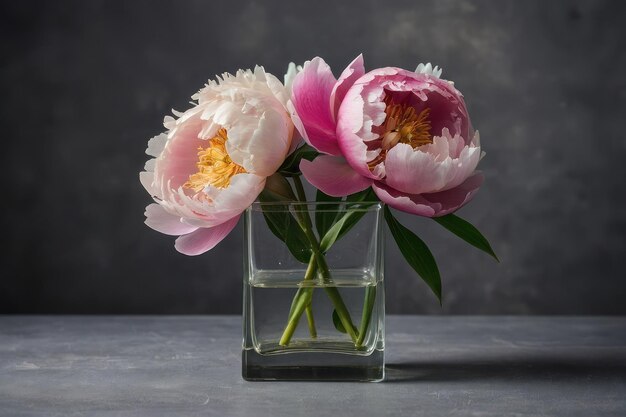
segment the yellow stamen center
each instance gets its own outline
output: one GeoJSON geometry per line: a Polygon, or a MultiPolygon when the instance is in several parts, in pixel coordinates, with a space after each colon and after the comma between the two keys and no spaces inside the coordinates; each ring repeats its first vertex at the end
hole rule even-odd
{"type": "Polygon", "coordinates": [[[386,106],[385,110],[386,116],[385,120],[381,126],[377,129],[381,139],[380,147],[381,151],[378,156],[369,162],[368,165],[371,171],[377,165],[385,160],[387,151],[399,143],[403,143],[408,144],[414,148],[424,145],[433,143],[432,135],[430,134],[431,124],[429,119],[430,113],[430,108],[425,108],[418,114],[414,107],[404,104],[394,104],[389,95],[385,99],[386,106]]]}
{"type": "Polygon", "coordinates": [[[189,176],[188,180],[183,186],[198,192],[202,190],[209,185],[219,188],[228,188],[232,177],[237,174],[246,172],[244,168],[232,161],[226,149],[225,144],[228,139],[226,129],[220,128],[215,137],[209,140],[209,146],[206,148],[198,147],[198,153],[197,172],[189,176]]]}
{"type": "Polygon", "coordinates": [[[432,137],[430,133],[431,125],[429,118],[430,112],[430,108],[425,108],[418,115],[414,107],[398,104],[391,104],[387,106],[385,111],[387,115],[382,127],[384,132],[382,149],[389,149],[399,142],[408,144],[415,148],[423,145],[432,143],[432,137]]]}

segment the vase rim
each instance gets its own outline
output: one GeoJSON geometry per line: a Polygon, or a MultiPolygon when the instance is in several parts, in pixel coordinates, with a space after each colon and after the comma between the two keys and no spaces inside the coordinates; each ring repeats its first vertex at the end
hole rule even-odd
{"type": "Polygon", "coordinates": [[[353,202],[343,201],[339,202],[331,201],[306,201],[302,202],[296,201],[280,201],[264,202],[254,201],[245,211],[262,211],[266,208],[271,208],[275,211],[283,211],[280,209],[284,207],[284,211],[301,210],[307,210],[310,208],[315,208],[315,211],[340,212],[344,212],[347,210],[362,212],[376,212],[382,210],[383,203],[379,201],[363,201],[353,202]],[[328,206],[328,208],[323,208],[323,206],[328,206]]]}

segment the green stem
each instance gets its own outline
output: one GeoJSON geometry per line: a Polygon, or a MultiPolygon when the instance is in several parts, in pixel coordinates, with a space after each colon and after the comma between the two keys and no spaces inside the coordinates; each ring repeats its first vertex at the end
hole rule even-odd
{"type": "MultiPolygon", "coordinates": [[[[357,343],[358,336],[356,328],[350,316],[350,314],[337,288],[330,286],[325,286],[324,288],[334,307],[341,322],[355,344],[357,343]]],[[[324,256],[321,252],[315,236],[310,228],[303,228],[305,234],[310,241],[313,253],[313,257],[315,259],[325,284],[331,283],[332,279],[330,275],[329,269],[324,256]]],[[[298,310],[294,310],[294,315],[298,314],[298,310]]]]}
{"type": "Polygon", "coordinates": [[[306,196],[302,182],[299,176],[295,176],[294,175],[293,180],[296,190],[297,197],[300,202],[306,202],[306,196]]]}
{"type": "MultiPolygon", "coordinates": [[[[308,215],[308,207],[304,205],[304,211],[300,208],[295,210],[296,218],[303,229],[312,227],[311,219],[308,215]]],[[[299,176],[292,177],[295,188],[298,202],[302,203],[306,203],[306,195],[303,186],[302,182],[299,176]]]]}
{"type": "MultiPolygon", "coordinates": [[[[312,298],[310,302],[306,307],[305,311],[306,313],[309,331],[311,338],[317,338],[317,334],[313,312],[312,305],[312,298]]],[[[312,280],[316,273],[317,269],[317,265],[314,261],[313,263],[314,257],[312,254],[309,265],[305,274],[304,280],[312,280]]],[[[297,290],[301,292],[301,289],[297,290]]],[[[292,314],[290,311],[290,316],[292,314]]]]}
{"type": "MultiPolygon", "coordinates": [[[[303,281],[312,280],[315,275],[317,271],[317,264],[314,260],[314,256],[312,254],[303,280],[303,281]]],[[[294,297],[289,313],[289,318],[291,318],[297,301],[301,295],[304,288],[299,288],[294,297]]]]}
{"type": "MultiPolygon", "coordinates": [[[[332,279],[324,256],[320,249],[319,243],[312,229],[312,224],[307,208],[303,211],[296,211],[296,218],[305,235],[309,241],[313,253],[304,280],[312,278],[308,271],[316,269],[312,263],[316,264],[319,269],[323,279],[326,284],[331,283],[332,279]]],[[[309,321],[309,329],[314,326],[312,311],[310,313],[307,309],[310,305],[314,288],[300,288],[297,293],[292,304],[293,307],[287,324],[279,343],[284,346],[288,345],[301,317],[305,310],[307,311],[307,317],[309,321]]],[[[357,330],[353,323],[348,310],[337,288],[335,287],[325,287],[325,290],[331,301],[335,309],[340,320],[346,329],[352,340],[356,345],[358,338],[357,330]]],[[[297,197],[302,202],[306,202],[306,197],[302,183],[299,176],[293,176],[293,180],[296,190],[297,197]]]]}
{"type": "Polygon", "coordinates": [[[367,331],[373,310],[374,304],[376,297],[376,286],[367,286],[365,291],[364,302],[361,320],[359,330],[359,335],[356,344],[357,348],[362,346],[367,333],[367,331]]]}
{"type": "Polygon", "coordinates": [[[310,334],[313,339],[317,338],[317,333],[312,308],[312,299],[305,309],[310,334]]]}
{"type": "MultiPolygon", "coordinates": [[[[312,320],[311,302],[314,287],[310,287],[302,288],[301,286],[298,290],[294,298],[289,316],[288,322],[279,342],[280,345],[284,346],[288,345],[296,329],[303,311],[307,309],[311,310],[311,320],[312,320]]],[[[311,256],[308,267],[303,280],[305,281],[309,281],[313,279],[317,270],[317,263],[314,256],[311,256]]],[[[309,331],[313,325],[313,330],[315,336],[311,333],[312,338],[317,336],[314,322],[309,320],[309,331]]]]}
{"type": "Polygon", "coordinates": [[[288,345],[293,334],[305,309],[309,305],[312,298],[312,294],[313,287],[303,289],[301,295],[298,299],[294,308],[294,312],[290,318],[279,342],[280,345],[284,346],[288,345]]]}
{"type": "Polygon", "coordinates": [[[342,324],[354,343],[357,344],[358,337],[357,330],[351,319],[350,314],[337,288],[335,287],[324,287],[325,290],[332,303],[342,324]]]}

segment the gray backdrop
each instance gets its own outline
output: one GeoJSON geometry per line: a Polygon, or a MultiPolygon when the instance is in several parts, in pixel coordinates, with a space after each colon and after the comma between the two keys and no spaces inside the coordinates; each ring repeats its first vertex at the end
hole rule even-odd
{"type": "Polygon", "coordinates": [[[479,227],[492,242],[503,263],[497,264],[426,219],[399,217],[427,241],[440,263],[444,288],[443,309],[405,263],[389,238],[387,264],[388,311],[398,313],[626,314],[626,260],[625,161],[626,71],[626,1],[293,1],[39,1],[31,0],[0,5],[1,59],[0,81],[2,148],[2,232],[0,309],[4,313],[236,313],[240,311],[242,249],[241,226],[214,251],[192,259],[176,253],[172,239],[143,226],[143,208],[151,201],[138,182],[147,139],[161,130],[162,119],[172,108],[185,109],[191,94],[217,73],[260,64],[280,75],[289,61],[301,62],[319,54],[338,72],[361,51],[369,68],[392,65],[413,69],[419,61],[433,61],[465,93],[474,125],[479,128],[486,157],[480,164],[488,179],[474,202],[459,213],[479,227]]]}

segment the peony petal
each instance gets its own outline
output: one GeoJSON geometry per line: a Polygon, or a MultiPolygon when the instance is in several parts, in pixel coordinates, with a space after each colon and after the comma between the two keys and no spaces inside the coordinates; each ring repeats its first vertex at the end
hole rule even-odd
{"type": "Polygon", "coordinates": [[[156,159],[154,158],[147,160],[144,166],[144,170],[148,172],[154,172],[154,171],[156,164],[156,159]]]}
{"type": "Polygon", "coordinates": [[[265,73],[266,83],[268,87],[274,96],[282,105],[285,108],[287,102],[290,98],[291,95],[290,92],[280,80],[274,75],[269,73],[265,73]]]}
{"type": "Polygon", "coordinates": [[[344,159],[345,158],[325,155],[320,155],[313,162],[303,159],[300,164],[300,169],[305,177],[310,183],[323,192],[328,195],[337,197],[352,194],[366,189],[372,184],[372,180],[362,176],[351,168],[344,159]]]}
{"type": "Polygon", "coordinates": [[[361,87],[355,84],[346,94],[338,113],[337,128],[337,132],[338,144],[344,156],[352,168],[365,177],[375,179],[379,179],[381,177],[371,172],[367,164],[370,159],[367,144],[357,134],[363,126],[364,122],[364,101],[361,95],[361,87]]]}
{"type": "Polygon", "coordinates": [[[458,187],[437,193],[412,195],[403,194],[390,187],[380,183],[374,183],[373,188],[377,196],[384,202],[390,206],[399,210],[418,215],[428,217],[437,217],[452,213],[470,201],[476,193],[483,181],[483,177],[481,173],[476,172],[458,187]]]}
{"type": "Polygon", "coordinates": [[[480,148],[473,146],[463,146],[463,139],[458,136],[451,138],[448,133],[448,137],[435,137],[433,144],[424,146],[414,150],[410,145],[401,143],[392,148],[387,154],[385,165],[386,178],[384,182],[391,187],[407,194],[418,194],[438,192],[453,188],[465,181],[475,170],[480,158],[480,148]],[[454,154],[458,151],[453,148],[457,140],[462,147],[458,156],[454,154]],[[451,150],[455,151],[450,155],[451,150]]]}
{"type": "Polygon", "coordinates": [[[372,186],[373,190],[381,201],[396,209],[413,214],[426,217],[434,217],[437,208],[431,206],[431,204],[419,195],[406,195],[401,193],[396,190],[381,183],[375,182],[372,186]]]}
{"type": "Polygon", "coordinates": [[[441,78],[442,73],[442,69],[437,66],[433,67],[431,63],[430,62],[426,64],[421,63],[416,67],[415,73],[422,74],[430,75],[435,77],[437,78],[441,78]]]}
{"type": "Polygon", "coordinates": [[[306,133],[304,126],[301,120],[296,111],[292,101],[290,100],[287,104],[287,108],[294,126],[295,127],[293,135],[290,149],[288,154],[290,154],[297,148],[299,143],[304,142],[308,142],[304,139],[303,132],[306,133]]]}
{"type": "Polygon", "coordinates": [[[273,174],[283,161],[291,147],[293,128],[286,106],[291,95],[278,79],[257,66],[253,70],[240,70],[234,75],[226,73],[207,83],[201,90],[191,97],[198,102],[184,112],[173,112],[177,118],[167,117],[164,122],[168,130],[167,135],[161,135],[149,141],[147,153],[157,158],[147,163],[145,171],[140,174],[140,182],[154,198],[162,210],[157,205],[147,208],[147,223],[159,231],[189,237],[179,239],[183,251],[197,253],[201,251],[188,246],[204,246],[201,250],[206,250],[214,243],[197,243],[201,237],[208,234],[216,242],[221,239],[218,233],[226,221],[238,217],[256,198],[265,185],[265,176],[273,174]],[[219,188],[209,184],[202,190],[192,189],[184,185],[199,168],[199,148],[204,149],[217,144],[209,141],[221,127],[227,131],[226,149],[232,160],[245,168],[247,172],[234,175],[226,188],[219,188]]]}
{"type": "Polygon", "coordinates": [[[322,58],[317,57],[312,60],[306,62],[302,70],[295,78],[292,88],[292,99],[293,109],[292,118],[295,125],[299,130],[306,142],[321,152],[334,155],[340,155],[336,140],[335,123],[331,108],[331,94],[337,81],[333,75],[331,69],[322,58]]]}
{"type": "Polygon", "coordinates": [[[183,125],[178,127],[170,133],[170,140],[160,156],[156,160],[154,168],[156,186],[161,187],[165,181],[169,182],[169,186],[174,189],[183,185],[189,178],[189,176],[197,171],[198,147],[207,147],[207,142],[198,138],[198,134],[202,128],[203,122],[198,117],[190,119],[183,125]]]}
{"type": "Polygon", "coordinates": [[[385,161],[385,170],[386,174],[385,183],[392,188],[407,194],[419,194],[441,189],[445,184],[443,168],[445,161],[440,163],[436,162],[435,156],[429,153],[418,150],[414,150],[410,145],[403,143],[399,143],[388,152],[385,161]]]}
{"type": "Polygon", "coordinates": [[[199,255],[213,248],[227,236],[233,229],[236,225],[240,217],[239,215],[219,225],[209,228],[201,228],[189,234],[183,235],[176,239],[175,244],[175,248],[181,253],[190,256],[194,256],[199,255]]]}
{"type": "Polygon", "coordinates": [[[187,223],[199,227],[214,227],[233,217],[238,215],[251,205],[263,189],[265,185],[266,178],[251,174],[242,173],[232,177],[230,184],[227,188],[206,187],[201,199],[188,196],[182,191],[176,196],[180,199],[176,205],[172,204],[174,210],[181,213],[187,223]]]}
{"type": "Polygon", "coordinates": [[[421,74],[417,74],[415,79],[417,90],[412,91],[418,96],[422,97],[426,104],[431,110],[429,117],[431,124],[431,134],[439,136],[444,128],[448,128],[452,135],[458,134],[466,140],[466,144],[470,143],[473,136],[473,130],[462,94],[450,82],[421,74]]]}
{"type": "MultiPolygon", "coordinates": [[[[440,137],[444,129],[465,140],[464,145],[469,145],[473,135],[462,94],[446,81],[430,75],[416,73],[397,68],[389,67],[371,71],[359,78],[347,92],[342,102],[337,115],[337,139],[340,149],[350,165],[362,175],[372,178],[381,179],[388,174],[385,167],[380,164],[371,170],[367,163],[372,160],[368,151],[372,152],[372,141],[380,138],[380,134],[376,129],[386,118],[384,97],[389,93],[417,107],[417,110],[428,107],[430,111],[431,133],[440,137]]],[[[434,182],[438,184],[434,189],[443,191],[447,183],[440,173],[433,168],[433,164],[429,163],[424,168],[424,173],[430,170],[431,177],[426,183],[434,182]]],[[[425,186],[418,190],[404,190],[405,192],[416,193],[433,191],[425,186]]],[[[423,69],[434,70],[425,66],[423,69]]],[[[425,158],[420,155],[414,158],[425,158]]]]}
{"type": "Polygon", "coordinates": [[[284,87],[290,98],[293,82],[297,74],[303,69],[302,66],[294,64],[293,62],[289,62],[287,71],[284,76],[284,87]]]}
{"type": "Polygon", "coordinates": [[[154,157],[158,157],[161,153],[167,144],[168,138],[166,133],[162,133],[158,135],[151,138],[148,142],[148,146],[146,150],[146,154],[154,157]]]}
{"type": "Polygon", "coordinates": [[[154,176],[154,172],[149,172],[144,171],[139,174],[141,184],[143,185],[146,190],[152,197],[156,197],[161,198],[161,194],[158,189],[158,187],[153,186],[154,176]]]}
{"type": "Polygon", "coordinates": [[[184,235],[195,231],[198,228],[181,222],[181,218],[173,215],[165,211],[165,209],[158,204],[154,203],[146,207],[145,215],[146,217],[145,224],[151,228],[161,233],[168,235],[176,235],[174,236],[184,235]]]}
{"type": "MultiPolygon", "coordinates": [[[[212,187],[205,189],[207,196],[213,200],[212,204],[212,208],[218,212],[241,212],[251,205],[264,188],[265,184],[266,178],[252,174],[239,174],[232,177],[229,187],[223,189],[219,189],[212,187]]],[[[234,217],[230,215],[225,218],[234,217]]]]}
{"type": "Polygon", "coordinates": [[[333,88],[330,99],[330,103],[332,108],[334,121],[335,120],[340,106],[347,92],[357,79],[364,75],[365,71],[362,53],[350,63],[342,73],[333,88]]]}
{"type": "Polygon", "coordinates": [[[293,131],[290,147],[287,153],[287,156],[291,155],[298,148],[305,143],[302,136],[301,135],[297,129],[292,129],[293,131]]]}
{"type": "Polygon", "coordinates": [[[290,148],[293,126],[285,110],[269,107],[259,116],[251,117],[237,113],[239,119],[232,124],[228,133],[228,139],[226,146],[229,155],[234,162],[244,167],[247,172],[262,176],[272,175],[284,161],[290,148]]]}

